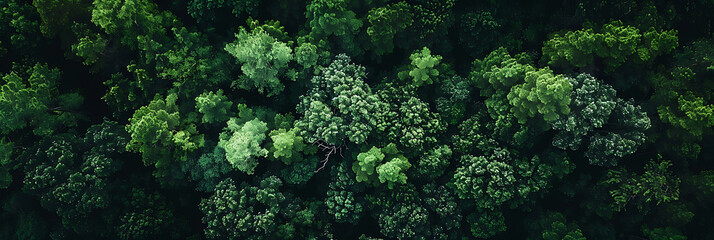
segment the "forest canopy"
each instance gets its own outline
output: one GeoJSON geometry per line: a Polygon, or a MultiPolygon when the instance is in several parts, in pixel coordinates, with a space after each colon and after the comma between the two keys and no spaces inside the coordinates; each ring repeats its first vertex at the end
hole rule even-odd
{"type": "Polygon", "coordinates": [[[32,0],[0,0],[0,239],[18,240],[71,239],[217,239],[443,239],[607,239],[714,239],[714,170],[714,6],[714,2],[701,0],[539,1],[396,0],[32,0]]]}

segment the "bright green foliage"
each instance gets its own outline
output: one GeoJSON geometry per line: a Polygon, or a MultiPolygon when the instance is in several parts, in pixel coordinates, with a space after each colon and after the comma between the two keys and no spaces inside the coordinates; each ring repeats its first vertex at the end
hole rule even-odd
{"type": "Polygon", "coordinates": [[[640,106],[635,106],[632,99],[628,101],[617,99],[617,103],[614,110],[615,125],[617,129],[604,135],[594,134],[590,139],[590,145],[586,153],[591,164],[602,166],[613,166],[617,165],[619,159],[636,151],[638,147],[644,143],[646,139],[644,132],[650,128],[651,124],[650,120],[640,106]]]}
{"type": "Polygon", "coordinates": [[[380,97],[387,105],[389,111],[384,113],[383,121],[380,121],[378,126],[379,130],[386,132],[386,139],[390,142],[396,142],[405,148],[419,150],[426,148],[436,143],[436,137],[446,129],[439,115],[430,111],[428,105],[416,97],[416,93],[412,90],[402,87],[395,87],[390,84],[388,84],[381,89],[377,93],[380,97]]]}
{"type": "Polygon", "coordinates": [[[446,145],[442,145],[432,149],[420,158],[416,165],[416,172],[421,176],[425,178],[430,180],[435,179],[443,175],[446,169],[451,162],[452,151],[450,147],[446,145]]]}
{"type": "MultiPolygon", "coordinates": [[[[527,140],[533,135],[543,131],[543,127],[533,126],[529,126],[519,123],[522,119],[516,118],[514,106],[509,101],[509,93],[511,99],[518,100],[517,94],[526,93],[522,88],[527,85],[523,83],[527,72],[531,72],[531,78],[538,77],[536,69],[530,65],[528,56],[524,54],[520,54],[512,57],[508,53],[505,48],[499,48],[490,53],[487,57],[481,60],[475,60],[469,77],[473,85],[480,89],[480,95],[483,97],[488,97],[484,102],[490,119],[481,119],[483,127],[493,130],[493,138],[498,140],[510,142],[520,145],[527,145],[531,143],[527,140]],[[518,91],[514,91],[517,84],[519,86],[518,91]]],[[[548,95],[546,99],[550,101],[554,99],[555,95],[548,95]]],[[[538,109],[524,109],[529,111],[538,111],[538,109]]],[[[556,82],[560,82],[559,77],[554,77],[556,82]]],[[[562,84],[554,86],[567,86],[562,84]]],[[[549,107],[541,105],[546,109],[549,107]]],[[[534,102],[540,99],[533,99],[534,102]]],[[[518,110],[519,113],[524,110],[518,110]]]]}
{"type": "Polygon", "coordinates": [[[176,94],[170,94],[164,99],[158,97],[149,104],[138,109],[129,120],[126,130],[131,136],[131,140],[126,147],[128,151],[138,152],[142,154],[142,158],[145,165],[155,165],[160,171],[168,166],[172,161],[177,160],[185,159],[185,153],[190,152],[197,149],[203,145],[203,135],[199,134],[194,125],[182,122],[178,110],[176,94]]]}
{"type": "Polygon", "coordinates": [[[560,130],[553,140],[553,145],[564,150],[568,148],[574,150],[578,149],[583,139],[589,132],[602,127],[608,120],[612,112],[616,105],[616,91],[610,86],[596,79],[588,74],[581,74],[574,78],[569,79],[574,88],[570,105],[571,111],[568,115],[553,122],[551,127],[555,130],[560,130]]]}
{"type": "Polygon", "coordinates": [[[438,69],[442,58],[441,56],[437,55],[432,56],[430,51],[426,46],[420,51],[416,51],[410,55],[411,65],[409,66],[410,70],[407,72],[400,72],[399,75],[400,79],[406,79],[410,77],[412,81],[411,84],[416,87],[426,84],[426,85],[431,84],[439,80],[437,78],[440,73],[438,69]]]}
{"type": "Polygon", "coordinates": [[[372,147],[369,151],[360,153],[357,157],[357,160],[353,163],[352,168],[353,172],[355,172],[357,181],[360,182],[374,183],[374,179],[377,177],[374,175],[376,166],[384,160],[385,156],[381,151],[381,149],[376,147],[372,147]]]}
{"type": "Polygon", "coordinates": [[[72,27],[73,32],[77,35],[78,41],[74,44],[71,47],[72,52],[80,58],[84,59],[83,64],[89,66],[101,61],[105,51],[109,42],[104,36],[99,33],[96,33],[89,30],[86,24],[75,23],[72,27]]]}
{"type": "Polygon", "coordinates": [[[499,211],[484,210],[477,213],[470,214],[467,218],[467,222],[469,223],[471,232],[474,237],[481,238],[490,238],[500,232],[506,231],[506,226],[504,222],[503,214],[499,211]]]}
{"type": "Polygon", "coordinates": [[[224,122],[229,119],[229,110],[233,103],[227,100],[227,97],[223,95],[223,91],[219,89],[215,94],[213,91],[203,93],[195,98],[196,104],[196,108],[199,112],[203,114],[202,121],[204,123],[209,123],[224,122]]]}
{"type": "Polygon", "coordinates": [[[63,126],[77,126],[76,114],[70,111],[78,108],[82,101],[82,97],[77,94],[70,94],[60,95],[58,90],[60,79],[60,70],[38,63],[23,73],[9,72],[0,81],[0,118],[4,119],[0,125],[0,133],[7,134],[17,130],[23,129],[29,125],[34,128],[34,134],[43,136],[52,134],[56,128],[63,126]]]}
{"type": "Polygon", "coordinates": [[[472,84],[480,89],[480,95],[486,97],[490,96],[497,97],[502,95],[505,96],[512,87],[517,84],[522,82],[525,77],[526,72],[534,71],[535,69],[527,63],[527,61],[523,55],[517,55],[513,57],[509,54],[505,48],[498,48],[492,52],[482,60],[476,59],[473,63],[472,71],[469,76],[472,84]]]}
{"type": "Polygon", "coordinates": [[[241,124],[237,123],[238,119],[232,117],[227,124],[227,132],[222,133],[218,146],[225,149],[226,158],[235,168],[248,174],[252,175],[255,168],[258,164],[258,157],[266,157],[269,151],[260,146],[265,139],[268,129],[266,123],[261,121],[257,118],[241,124]]]}
{"type": "Polygon", "coordinates": [[[321,74],[312,78],[312,88],[305,95],[301,96],[300,102],[296,108],[305,115],[294,123],[296,128],[300,129],[300,133],[308,142],[323,141],[328,144],[337,145],[341,144],[347,139],[354,143],[364,143],[377,124],[385,105],[364,81],[366,75],[364,67],[351,63],[350,58],[341,53],[321,74]]]}
{"type": "Polygon", "coordinates": [[[236,34],[237,40],[226,45],[225,50],[236,58],[238,63],[242,65],[241,68],[245,76],[238,79],[234,85],[240,88],[248,90],[254,89],[269,96],[273,96],[281,92],[285,88],[279,78],[283,75],[289,63],[293,58],[292,49],[285,44],[261,29],[256,29],[249,33],[242,27],[238,34],[236,34]]]}
{"type": "Polygon", "coordinates": [[[271,131],[268,135],[269,135],[272,141],[272,146],[270,147],[271,157],[277,159],[281,160],[285,164],[289,165],[295,162],[302,160],[302,152],[306,150],[307,146],[304,142],[302,137],[296,135],[299,129],[293,128],[289,130],[281,129],[271,131]]]}
{"type": "Polygon", "coordinates": [[[602,58],[606,66],[606,71],[612,71],[627,61],[633,59],[638,62],[651,63],[655,57],[671,52],[678,46],[677,30],[663,31],[656,31],[653,27],[641,34],[639,29],[632,26],[626,26],[620,21],[614,21],[603,26],[598,33],[591,28],[568,32],[564,34],[557,34],[551,39],[545,42],[543,48],[543,55],[550,65],[584,67],[594,62],[596,56],[602,58]]]}
{"type": "Polygon", "coordinates": [[[395,144],[391,143],[383,148],[372,147],[369,151],[361,153],[357,155],[357,160],[353,162],[352,169],[356,176],[356,181],[377,185],[377,179],[381,183],[387,183],[388,188],[391,189],[397,184],[405,184],[407,179],[405,172],[412,166],[405,157],[399,153],[395,144]],[[386,162],[382,163],[385,158],[386,162]]]}
{"type": "Polygon", "coordinates": [[[297,47],[295,49],[295,61],[299,64],[303,66],[304,68],[308,68],[316,65],[319,56],[317,52],[317,46],[313,45],[314,44],[307,42],[309,43],[302,43],[297,47]]]}
{"type": "Polygon", "coordinates": [[[161,12],[154,3],[147,0],[95,0],[93,4],[92,16],[91,21],[95,24],[103,29],[107,34],[116,36],[120,39],[121,43],[133,49],[137,49],[139,36],[147,36],[157,40],[164,36],[170,26],[174,25],[175,17],[168,12],[161,12]]]}
{"type": "Polygon", "coordinates": [[[216,15],[220,12],[217,10],[231,10],[232,14],[237,17],[243,14],[250,14],[255,11],[260,2],[259,0],[238,0],[234,1],[230,0],[191,0],[188,4],[187,9],[188,13],[198,22],[212,22],[216,19],[216,15]]]}
{"type": "Polygon", "coordinates": [[[586,239],[583,234],[578,225],[574,223],[568,223],[562,213],[556,212],[547,212],[549,213],[542,214],[537,221],[528,221],[529,226],[532,230],[531,237],[527,239],[560,240],[584,240],[586,239]]]}
{"type": "Polygon", "coordinates": [[[388,188],[393,189],[396,184],[406,184],[407,177],[405,173],[411,166],[411,165],[406,158],[402,157],[401,158],[397,157],[376,167],[376,172],[377,172],[380,183],[387,183],[388,188]]]}
{"type": "Polygon", "coordinates": [[[573,87],[567,78],[561,75],[554,75],[552,71],[548,67],[538,70],[525,73],[525,83],[514,86],[508,94],[508,100],[513,107],[512,111],[520,123],[525,123],[529,117],[542,116],[546,122],[552,123],[563,115],[567,115],[570,111],[569,105],[571,100],[571,94],[573,87]]]}
{"type": "Polygon", "coordinates": [[[369,27],[365,30],[369,36],[371,41],[375,48],[375,55],[382,55],[392,53],[394,46],[394,39],[395,35],[404,31],[413,24],[413,15],[410,10],[409,5],[404,2],[400,2],[387,5],[387,6],[371,9],[367,16],[369,27]]]}
{"type": "Polygon", "coordinates": [[[363,210],[362,203],[357,198],[353,189],[357,183],[348,166],[347,162],[343,161],[342,163],[334,166],[331,172],[332,178],[329,184],[329,188],[327,192],[327,196],[325,200],[325,204],[327,207],[327,211],[338,223],[346,223],[357,224],[363,210]]]}
{"type": "Polygon", "coordinates": [[[608,186],[609,192],[613,201],[611,205],[616,211],[620,211],[630,204],[635,206],[639,211],[647,211],[647,204],[658,204],[678,200],[679,198],[679,185],[681,181],[669,168],[673,165],[669,160],[661,160],[661,155],[657,161],[653,160],[647,163],[642,174],[636,174],[628,173],[626,169],[622,168],[608,171],[602,183],[608,186]]]}
{"type": "Polygon", "coordinates": [[[215,186],[222,180],[227,173],[233,169],[232,167],[226,159],[226,155],[225,150],[219,147],[216,147],[211,151],[204,152],[200,157],[189,157],[185,162],[181,163],[181,170],[186,173],[190,180],[197,181],[196,190],[207,192],[213,191],[215,186]]]}
{"type": "Polygon", "coordinates": [[[356,36],[363,24],[361,20],[357,18],[355,12],[349,9],[349,1],[345,0],[312,0],[306,8],[307,25],[310,31],[309,37],[316,43],[331,36],[335,36],[339,47],[344,50],[352,56],[358,55],[363,51],[357,45],[356,41],[356,36]]]}
{"type": "Polygon", "coordinates": [[[668,106],[658,106],[658,112],[661,120],[676,127],[682,128],[694,136],[700,138],[704,132],[704,130],[714,126],[714,105],[710,104],[705,104],[703,98],[695,96],[693,92],[687,92],[686,94],[678,96],[677,101],[678,111],[673,109],[668,106]]]}

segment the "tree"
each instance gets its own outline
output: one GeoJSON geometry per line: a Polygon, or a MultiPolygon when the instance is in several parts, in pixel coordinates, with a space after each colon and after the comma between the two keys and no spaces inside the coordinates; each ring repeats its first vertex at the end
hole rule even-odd
{"type": "Polygon", "coordinates": [[[190,0],[187,7],[188,14],[199,22],[212,22],[216,20],[216,15],[220,14],[221,10],[230,10],[233,15],[237,17],[243,14],[253,14],[256,10],[261,1],[255,0],[229,1],[223,0],[214,1],[209,0],[190,0]]]}
{"type": "Polygon", "coordinates": [[[77,37],[77,42],[72,45],[71,49],[74,54],[83,59],[84,59],[83,64],[88,66],[92,66],[96,63],[101,62],[105,51],[109,42],[104,35],[90,30],[87,24],[76,23],[72,26],[72,30],[77,37]]]}
{"type": "Polygon", "coordinates": [[[126,131],[130,133],[131,139],[125,148],[129,151],[141,153],[143,161],[145,165],[155,165],[158,171],[156,176],[165,176],[162,172],[166,170],[170,163],[176,160],[186,160],[186,153],[194,151],[203,145],[203,135],[197,132],[195,125],[187,122],[181,118],[178,109],[176,94],[170,94],[164,99],[158,95],[151,103],[136,110],[126,127],[126,131]]]}
{"type": "Polygon", "coordinates": [[[313,153],[316,148],[310,147],[304,143],[303,138],[297,134],[299,130],[295,128],[288,130],[281,128],[270,132],[269,135],[272,141],[271,147],[269,149],[272,154],[271,157],[280,160],[287,165],[297,162],[303,159],[302,153],[313,153]]]}
{"type": "Polygon", "coordinates": [[[368,12],[367,19],[369,25],[366,30],[375,49],[375,55],[382,55],[392,53],[394,46],[394,36],[404,31],[413,24],[413,15],[410,10],[410,6],[404,2],[400,2],[387,5],[387,6],[372,9],[368,12]]]}
{"type": "Polygon", "coordinates": [[[300,101],[297,107],[298,112],[304,112],[303,117],[295,121],[295,127],[300,129],[300,133],[308,142],[323,141],[328,144],[339,145],[346,139],[354,143],[363,143],[375,128],[381,116],[382,110],[386,106],[364,81],[366,75],[364,67],[351,63],[350,58],[341,53],[328,67],[323,69],[320,75],[312,77],[312,87],[306,94],[300,97],[300,101]]]}
{"type": "Polygon", "coordinates": [[[404,87],[398,87],[391,84],[387,84],[376,92],[388,107],[384,109],[389,111],[382,113],[383,117],[377,126],[379,131],[386,134],[379,134],[386,137],[386,142],[395,142],[406,149],[422,150],[429,147],[437,142],[437,136],[446,129],[439,115],[430,111],[429,106],[418,98],[414,90],[404,87]]]}
{"type": "Polygon", "coordinates": [[[293,196],[283,193],[279,190],[283,185],[282,181],[273,175],[262,179],[256,186],[245,183],[238,185],[230,178],[223,180],[217,185],[213,195],[201,201],[200,208],[204,216],[203,221],[207,226],[204,233],[208,239],[292,239],[296,238],[313,239],[318,238],[320,221],[315,216],[320,203],[306,203],[299,200],[293,200],[293,196]]]}
{"type": "Polygon", "coordinates": [[[189,179],[197,182],[196,190],[206,192],[211,192],[218,183],[219,182],[224,179],[225,175],[233,169],[230,163],[226,159],[226,155],[225,150],[219,147],[214,147],[211,152],[211,148],[204,148],[204,152],[198,157],[189,157],[186,161],[181,163],[181,170],[187,174],[189,179]]]}
{"type": "Polygon", "coordinates": [[[466,114],[468,103],[470,103],[472,90],[467,80],[467,79],[454,75],[452,78],[444,79],[439,87],[441,95],[436,100],[436,109],[440,116],[442,116],[445,122],[451,125],[456,125],[462,121],[466,114]]]}
{"type": "MultiPolygon", "coordinates": [[[[205,35],[199,32],[191,32],[184,27],[175,27],[171,29],[173,39],[168,44],[164,44],[160,51],[155,57],[156,64],[155,67],[157,76],[171,81],[172,85],[179,93],[188,98],[192,98],[202,90],[208,87],[217,86],[229,82],[231,68],[229,62],[229,56],[223,52],[219,52],[209,44],[208,40],[205,35]]],[[[156,54],[150,51],[146,54],[156,54]]]]}
{"type": "Polygon", "coordinates": [[[678,200],[679,196],[679,185],[681,181],[676,175],[668,169],[673,165],[669,160],[663,160],[660,155],[657,161],[651,160],[644,168],[644,174],[634,174],[628,173],[626,169],[621,169],[609,170],[601,183],[607,185],[612,199],[611,205],[616,211],[620,211],[632,202],[639,211],[647,211],[649,207],[645,204],[654,204],[658,205],[662,203],[678,200]]]}
{"type": "Polygon", "coordinates": [[[452,9],[457,2],[453,0],[442,1],[440,0],[416,0],[411,6],[411,10],[414,16],[415,22],[414,24],[415,28],[411,29],[412,34],[416,35],[418,40],[431,40],[433,41],[439,37],[446,35],[449,27],[454,23],[454,17],[452,13],[452,9]]]}
{"type": "Polygon", "coordinates": [[[406,157],[400,154],[396,147],[396,145],[392,143],[383,148],[371,147],[368,152],[363,152],[357,155],[357,161],[353,162],[352,169],[356,176],[356,181],[377,185],[377,180],[381,183],[387,183],[388,188],[393,189],[396,184],[406,184],[407,177],[405,173],[411,166],[406,157]],[[386,159],[384,163],[381,162],[386,159]]]}
{"type": "MultiPolygon", "coordinates": [[[[35,51],[39,44],[41,39],[40,26],[40,17],[38,16],[37,11],[29,2],[25,1],[10,0],[0,3],[0,31],[4,33],[0,40],[1,43],[0,48],[4,48],[5,52],[15,52],[19,55],[26,54],[35,51]]],[[[2,49],[0,49],[0,53],[3,53],[2,49]]]]}
{"type": "Polygon", "coordinates": [[[19,156],[24,165],[25,175],[23,190],[34,195],[39,195],[43,207],[58,214],[61,218],[64,226],[80,233],[86,233],[95,230],[85,225],[90,223],[90,214],[94,213],[101,209],[109,207],[110,197],[107,188],[110,183],[112,175],[119,169],[124,148],[129,140],[129,136],[117,122],[106,121],[99,125],[94,125],[89,128],[83,139],[67,134],[54,136],[45,138],[34,147],[19,156]]]}
{"type": "Polygon", "coordinates": [[[632,60],[639,63],[651,63],[655,57],[671,52],[678,46],[677,30],[659,31],[652,28],[641,34],[639,29],[632,26],[626,26],[620,21],[614,21],[603,25],[599,32],[590,28],[558,34],[543,44],[543,56],[550,66],[563,66],[584,67],[593,63],[596,56],[602,58],[606,66],[605,71],[611,72],[628,60],[632,60]]]}
{"type": "Polygon", "coordinates": [[[499,211],[494,211],[486,209],[477,213],[472,213],[467,216],[467,220],[470,226],[470,229],[473,236],[479,238],[490,238],[501,232],[506,231],[506,226],[504,220],[503,214],[499,211]]]}
{"type": "Polygon", "coordinates": [[[145,36],[158,42],[165,38],[168,29],[175,24],[176,18],[168,12],[164,11],[160,11],[156,5],[146,0],[96,0],[93,4],[92,16],[91,21],[95,24],[103,29],[109,35],[116,36],[120,39],[121,43],[133,49],[138,49],[139,40],[139,36],[145,36]]]}
{"type": "Polygon", "coordinates": [[[595,129],[600,128],[607,122],[613,110],[616,106],[616,91],[610,86],[596,79],[588,74],[581,74],[574,78],[569,78],[574,90],[573,91],[572,100],[570,105],[571,113],[553,122],[551,127],[555,130],[560,130],[553,139],[553,145],[564,150],[568,148],[574,150],[578,149],[584,137],[595,129]]]}
{"type": "Polygon", "coordinates": [[[511,110],[514,114],[520,123],[525,123],[529,117],[542,116],[545,121],[551,123],[556,120],[562,115],[567,115],[570,111],[569,105],[571,100],[570,97],[572,90],[572,84],[563,75],[554,75],[552,71],[547,67],[536,71],[530,71],[525,73],[525,81],[523,84],[515,85],[507,95],[508,100],[513,107],[511,110]]]}
{"type": "Polygon", "coordinates": [[[257,118],[246,122],[242,124],[238,124],[236,118],[231,118],[227,124],[227,132],[222,133],[218,146],[225,149],[226,158],[235,168],[248,174],[252,175],[258,164],[258,157],[266,157],[269,151],[260,146],[266,138],[266,134],[268,130],[266,123],[261,121],[257,118]]]}
{"type": "Polygon", "coordinates": [[[578,225],[572,222],[568,223],[564,215],[559,212],[548,212],[546,213],[541,213],[539,217],[534,221],[528,221],[531,232],[531,237],[527,239],[560,240],[584,240],[586,239],[583,234],[578,225]]]}
{"type": "Polygon", "coordinates": [[[518,152],[506,149],[496,148],[485,156],[476,157],[468,155],[462,157],[461,164],[455,171],[450,185],[458,196],[462,199],[474,199],[477,207],[492,210],[497,210],[499,206],[509,203],[513,207],[523,204],[525,200],[532,198],[532,194],[540,193],[546,190],[554,179],[561,179],[573,170],[574,166],[568,160],[567,156],[561,152],[549,152],[529,158],[519,157],[518,152]]]}
{"type": "Polygon", "coordinates": [[[331,180],[328,186],[327,195],[324,201],[327,208],[327,212],[339,223],[346,223],[357,224],[363,211],[363,205],[355,193],[354,189],[357,182],[355,181],[356,177],[352,175],[354,171],[350,171],[348,163],[344,161],[339,164],[334,166],[331,172],[331,180]]]}
{"type": "Polygon", "coordinates": [[[400,79],[406,79],[410,77],[412,78],[411,84],[416,87],[418,87],[424,84],[431,84],[437,81],[437,77],[438,77],[440,73],[439,69],[441,68],[440,64],[442,57],[438,55],[432,56],[430,51],[426,46],[420,51],[416,51],[410,55],[411,65],[409,66],[410,70],[408,71],[398,73],[400,79]]]}
{"type": "Polygon", "coordinates": [[[51,135],[59,126],[77,126],[78,114],[73,111],[81,105],[83,98],[78,94],[60,94],[59,87],[61,73],[59,69],[51,68],[45,64],[38,63],[23,72],[16,73],[15,71],[5,75],[0,82],[0,116],[3,120],[0,126],[0,133],[5,134],[31,126],[36,135],[44,136],[51,135]]]}
{"type": "Polygon", "coordinates": [[[614,110],[614,114],[616,130],[606,133],[605,135],[595,134],[590,138],[590,145],[586,153],[591,164],[602,166],[613,166],[617,165],[619,159],[636,151],[638,147],[644,143],[646,139],[644,132],[650,128],[651,124],[650,120],[640,106],[635,106],[632,99],[625,101],[621,99],[617,99],[617,104],[614,110]]]}
{"type": "Polygon", "coordinates": [[[196,108],[199,112],[203,114],[202,121],[204,123],[209,123],[224,122],[228,120],[230,115],[229,114],[230,107],[232,106],[233,102],[227,100],[227,97],[223,95],[223,91],[219,89],[216,93],[212,91],[202,93],[202,94],[195,98],[196,104],[196,108]]]}
{"type": "Polygon", "coordinates": [[[237,80],[234,85],[240,88],[248,90],[254,89],[269,96],[273,96],[281,92],[285,88],[278,77],[283,75],[289,63],[293,58],[292,49],[285,44],[261,29],[254,30],[249,33],[243,27],[236,36],[237,40],[226,45],[225,50],[237,59],[245,76],[237,80]]]}
{"type": "Polygon", "coordinates": [[[89,15],[87,8],[80,0],[71,0],[67,1],[61,0],[33,0],[32,4],[36,9],[42,21],[40,28],[44,36],[51,37],[55,37],[56,34],[62,30],[68,31],[72,21],[76,21],[80,17],[84,17],[85,14],[89,15]]]}
{"type": "Polygon", "coordinates": [[[447,145],[442,145],[437,147],[433,148],[426,154],[420,157],[419,161],[416,164],[416,170],[419,175],[429,180],[432,180],[442,176],[451,162],[452,152],[451,148],[447,145]]]}
{"type": "Polygon", "coordinates": [[[361,55],[362,51],[358,46],[356,41],[356,36],[363,24],[362,20],[356,17],[356,13],[349,9],[349,2],[345,0],[313,0],[306,6],[307,26],[310,31],[309,36],[314,44],[319,46],[318,42],[323,41],[327,41],[329,36],[336,36],[337,46],[342,50],[353,56],[361,55]]]}

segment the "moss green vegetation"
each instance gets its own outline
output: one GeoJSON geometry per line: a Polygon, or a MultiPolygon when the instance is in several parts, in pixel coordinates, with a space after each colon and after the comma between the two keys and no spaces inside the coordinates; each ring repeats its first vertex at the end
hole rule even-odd
{"type": "Polygon", "coordinates": [[[116,239],[121,240],[161,239],[214,240],[265,239],[413,239],[434,240],[493,239],[601,239],[714,239],[714,165],[714,1],[697,0],[470,1],[457,0],[0,0],[0,240],[116,239]]]}

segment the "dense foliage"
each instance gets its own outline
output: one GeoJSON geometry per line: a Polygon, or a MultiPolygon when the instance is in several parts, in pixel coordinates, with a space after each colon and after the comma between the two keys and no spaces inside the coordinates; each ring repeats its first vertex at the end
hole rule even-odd
{"type": "Polygon", "coordinates": [[[17,240],[70,239],[430,239],[449,240],[474,239],[713,239],[714,185],[714,130],[714,2],[698,0],[602,1],[332,0],[175,0],[0,0],[0,141],[0,239],[17,240]]]}

